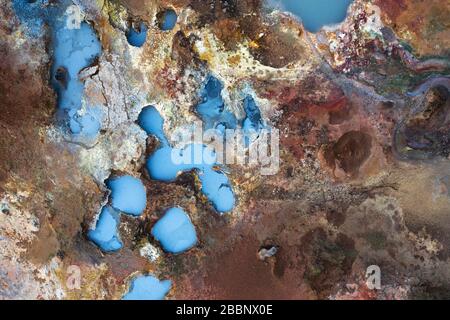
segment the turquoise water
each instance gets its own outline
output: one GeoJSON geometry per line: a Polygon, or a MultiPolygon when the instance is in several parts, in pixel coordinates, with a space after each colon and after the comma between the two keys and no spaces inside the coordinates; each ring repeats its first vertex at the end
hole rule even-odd
{"type": "Polygon", "coordinates": [[[140,126],[149,134],[156,136],[161,141],[161,146],[147,159],[146,166],[148,173],[152,179],[166,182],[171,182],[175,180],[180,173],[197,169],[202,186],[202,191],[211,202],[217,211],[221,213],[230,211],[234,208],[235,198],[231,186],[225,174],[219,171],[213,170],[216,165],[216,155],[212,150],[201,144],[191,144],[186,146],[182,149],[173,148],[168,142],[163,132],[163,127],[164,121],[156,109],[150,106],[143,109],[138,119],[140,126]]]}
{"type": "Polygon", "coordinates": [[[290,12],[301,19],[305,28],[311,32],[316,32],[326,25],[330,25],[342,22],[345,18],[347,14],[347,10],[349,6],[354,0],[269,0],[269,3],[281,8],[283,10],[290,12]]]}
{"type": "Polygon", "coordinates": [[[134,216],[138,216],[142,214],[146,206],[146,191],[144,186],[139,179],[129,176],[120,176],[122,177],[113,178],[106,181],[106,185],[111,191],[110,197],[111,206],[104,206],[99,216],[95,229],[88,232],[88,239],[95,243],[102,251],[107,252],[115,251],[119,250],[122,246],[118,232],[118,228],[120,223],[120,213],[122,212],[134,216]]]}
{"type": "Polygon", "coordinates": [[[88,238],[98,246],[99,246],[101,250],[105,252],[109,252],[116,251],[122,248],[122,243],[118,234],[118,226],[120,222],[120,213],[114,209],[108,206],[103,207],[96,225],[96,229],[88,231],[88,238]]]}
{"type": "Polygon", "coordinates": [[[246,116],[242,124],[242,126],[245,136],[245,143],[246,147],[257,138],[261,131],[264,127],[264,125],[260,110],[253,98],[254,97],[248,96],[244,99],[243,105],[244,103],[244,109],[246,113],[246,116]]]}
{"type": "Polygon", "coordinates": [[[122,299],[125,300],[160,300],[164,299],[167,294],[170,290],[171,286],[171,280],[165,280],[161,281],[154,277],[149,275],[145,276],[140,276],[134,279],[131,284],[129,291],[122,299]]]}
{"type": "Polygon", "coordinates": [[[77,113],[81,109],[84,90],[84,84],[78,77],[79,72],[92,64],[102,51],[101,45],[92,26],[83,21],[79,28],[71,28],[67,26],[69,18],[65,11],[72,2],[67,0],[62,0],[58,6],[50,5],[48,0],[40,0],[33,2],[26,0],[13,0],[13,7],[16,14],[27,29],[31,36],[41,35],[44,30],[43,27],[46,23],[50,28],[51,32],[53,55],[53,62],[51,72],[51,83],[58,96],[58,106],[60,115],[66,123],[72,134],[85,136],[91,138],[97,135],[101,127],[102,113],[100,108],[87,108],[86,112],[82,114],[77,113]]]}
{"type": "Polygon", "coordinates": [[[148,159],[146,165],[149,174],[152,179],[167,182],[173,182],[181,172],[197,169],[202,186],[201,190],[212,204],[218,212],[228,212],[233,209],[235,202],[235,197],[228,179],[224,173],[214,170],[216,156],[214,152],[205,146],[198,144],[191,144],[182,149],[178,149],[170,147],[163,147],[155,151],[148,159]]]}
{"type": "Polygon", "coordinates": [[[154,106],[146,106],[141,112],[138,119],[138,123],[147,134],[155,136],[164,146],[168,146],[169,144],[166,138],[163,127],[164,125],[164,121],[160,114],[154,106]]]}
{"type": "Polygon", "coordinates": [[[59,108],[67,112],[70,130],[74,134],[82,134],[89,137],[94,136],[99,132],[102,115],[100,108],[88,108],[86,113],[80,115],[76,112],[81,109],[84,92],[84,84],[78,77],[79,72],[93,63],[96,58],[101,54],[101,46],[96,34],[92,27],[87,22],[82,22],[79,29],[73,29],[67,28],[65,18],[60,22],[55,22],[53,29],[53,51],[52,82],[54,87],[58,94],[58,104],[59,108]]]}
{"type": "Polygon", "coordinates": [[[115,178],[107,180],[106,185],[111,191],[111,204],[114,208],[123,212],[134,216],[138,216],[142,214],[145,209],[147,200],[146,194],[146,190],[142,182],[138,179],[131,176],[123,176],[115,178]]]}
{"type": "Polygon", "coordinates": [[[243,102],[243,106],[246,116],[243,120],[239,121],[236,118],[234,114],[226,110],[221,93],[223,89],[223,85],[218,79],[213,76],[209,76],[204,86],[200,92],[201,102],[197,105],[196,110],[204,124],[204,129],[217,129],[220,134],[224,135],[226,129],[235,129],[241,126],[246,136],[246,145],[247,147],[252,137],[257,136],[260,131],[264,128],[263,122],[260,110],[252,96],[246,96],[243,102]]]}
{"type": "Polygon", "coordinates": [[[138,31],[133,28],[130,28],[126,34],[129,44],[136,47],[142,47],[146,41],[147,37],[148,27],[143,23],[141,23],[138,31]]]}
{"type": "Polygon", "coordinates": [[[212,150],[200,144],[191,144],[181,149],[169,147],[163,147],[155,151],[149,158],[147,162],[147,169],[152,179],[168,182],[173,182],[179,173],[185,171],[189,171],[193,169],[204,170],[215,164],[216,156],[212,150]]]}
{"type": "Polygon", "coordinates": [[[250,131],[260,132],[260,131],[263,127],[263,122],[262,118],[261,113],[253,98],[251,96],[247,96],[244,100],[244,109],[246,113],[246,116],[243,122],[242,126],[244,130],[245,131],[249,132],[250,131]]]}
{"type": "Polygon", "coordinates": [[[183,167],[180,166],[173,163],[171,159],[172,153],[172,147],[164,147],[155,151],[148,159],[146,163],[146,167],[152,179],[167,182],[171,182],[175,180],[179,172],[183,171],[183,167]]]}
{"type": "Polygon", "coordinates": [[[55,83],[57,86],[59,94],[59,107],[65,109],[80,109],[81,105],[81,100],[83,95],[84,85],[78,78],[78,73],[83,69],[89,66],[101,52],[101,47],[96,35],[91,26],[86,23],[82,23],[80,29],[68,29],[63,25],[54,33],[54,45],[53,68],[54,75],[59,70],[65,70],[61,72],[62,78],[57,79],[55,83]]]}
{"type": "Polygon", "coordinates": [[[160,26],[160,29],[164,31],[168,31],[173,29],[175,27],[177,20],[177,15],[175,11],[171,9],[165,10],[162,16],[162,22],[160,26]]]}
{"type": "Polygon", "coordinates": [[[170,208],[158,221],[154,226],[152,230],[152,234],[155,239],[159,241],[165,251],[176,254],[181,253],[195,246],[197,242],[197,237],[194,225],[192,223],[188,215],[180,208],[170,208]]]}
{"type": "Polygon", "coordinates": [[[94,108],[90,108],[89,111],[82,115],[78,114],[77,110],[73,109],[69,110],[67,114],[68,114],[69,118],[69,128],[73,134],[82,134],[88,137],[93,137],[97,135],[101,128],[102,112],[100,108],[96,107],[94,108]]]}
{"type": "Polygon", "coordinates": [[[216,78],[210,75],[200,93],[201,103],[196,108],[196,110],[204,124],[204,128],[207,129],[217,128],[222,130],[227,129],[235,129],[237,126],[237,120],[233,113],[225,110],[224,102],[221,95],[223,88],[222,83],[216,78]]]}
{"type": "Polygon", "coordinates": [[[227,177],[223,173],[216,171],[209,167],[199,173],[199,177],[202,184],[202,191],[206,196],[213,204],[216,210],[220,212],[229,212],[234,208],[235,204],[235,196],[233,192],[230,184],[227,177]]]}

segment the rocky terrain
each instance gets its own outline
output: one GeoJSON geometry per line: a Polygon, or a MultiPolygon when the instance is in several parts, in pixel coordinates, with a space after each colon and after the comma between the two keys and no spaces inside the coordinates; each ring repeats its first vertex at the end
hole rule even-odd
{"type": "Polygon", "coordinates": [[[166,299],[450,299],[450,2],[434,0],[354,0],[343,23],[325,27],[314,33],[305,29],[298,17],[286,11],[274,9],[261,0],[74,0],[83,21],[93,29],[101,46],[101,52],[77,74],[84,87],[80,117],[96,109],[103,115],[96,135],[87,138],[70,132],[52,80],[56,48],[52,23],[21,6],[36,6],[36,10],[63,7],[68,1],[34,1],[0,0],[0,299],[120,299],[129,291],[132,278],[146,273],[172,282],[166,299]],[[240,120],[245,118],[244,98],[252,96],[266,125],[280,130],[280,170],[274,175],[263,175],[254,166],[230,164],[226,173],[237,201],[232,211],[220,215],[204,193],[196,172],[186,170],[170,183],[151,178],[145,164],[159,142],[138,125],[139,114],[148,104],[156,107],[164,121],[164,132],[169,137],[175,129],[202,120],[195,108],[201,101],[200,93],[210,74],[224,84],[221,94],[226,110],[240,120]],[[122,215],[119,231],[123,246],[118,252],[102,252],[86,235],[95,226],[100,210],[109,200],[108,178],[127,174],[140,179],[146,188],[147,207],[139,217],[122,215]],[[186,209],[196,230],[198,243],[182,254],[166,253],[150,232],[167,209],[176,206],[186,209]],[[143,24],[148,28],[145,43],[140,47],[130,46],[127,33],[143,24]],[[381,289],[371,290],[366,281],[366,269],[373,264],[381,268],[381,289]],[[163,13],[169,9],[175,11],[178,20],[171,30],[163,30],[163,13]],[[79,285],[73,285],[74,270],[80,273],[79,285]]]}

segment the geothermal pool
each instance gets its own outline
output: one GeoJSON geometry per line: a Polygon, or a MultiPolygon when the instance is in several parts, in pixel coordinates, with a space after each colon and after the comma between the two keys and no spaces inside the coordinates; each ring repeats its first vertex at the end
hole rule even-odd
{"type": "Polygon", "coordinates": [[[116,251],[122,248],[122,243],[119,236],[118,231],[118,226],[120,222],[120,213],[112,207],[108,206],[104,206],[102,209],[94,230],[90,230],[88,233],[88,238],[98,246],[101,250],[105,252],[109,252],[116,251]]]}
{"type": "Polygon", "coordinates": [[[160,13],[160,29],[163,31],[167,31],[172,30],[175,26],[178,18],[176,13],[173,9],[168,9],[160,13]]]}
{"type": "Polygon", "coordinates": [[[159,280],[153,276],[149,275],[145,276],[140,276],[134,279],[131,284],[129,291],[126,295],[123,296],[122,300],[160,300],[164,299],[167,294],[170,290],[172,284],[170,280],[159,280]]]}
{"type": "Polygon", "coordinates": [[[171,147],[163,131],[163,119],[154,106],[148,106],[142,111],[138,121],[141,126],[149,135],[153,135],[158,138],[161,144],[159,148],[147,159],[146,166],[150,176],[152,179],[166,182],[171,182],[175,180],[179,173],[197,169],[202,186],[202,191],[211,202],[217,211],[221,213],[231,211],[235,204],[235,198],[231,186],[226,176],[223,172],[213,169],[217,165],[215,153],[210,149],[200,144],[190,144],[181,149],[171,147]]]}
{"type": "Polygon", "coordinates": [[[186,251],[196,245],[197,239],[195,228],[186,212],[185,212],[180,208],[170,208],[158,221],[154,226],[152,230],[152,234],[155,239],[159,241],[165,251],[171,253],[178,254],[186,251]]]}
{"type": "Polygon", "coordinates": [[[95,243],[102,251],[107,252],[117,251],[122,248],[122,243],[118,231],[121,213],[133,216],[138,216],[142,214],[145,209],[147,200],[146,194],[146,190],[142,182],[138,178],[126,175],[123,176],[111,178],[106,181],[106,185],[110,190],[110,204],[103,207],[98,218],[95,228],[88,231],[88,239],[95,243]]]}
{"type": "Polygon", "coordinates": [[[57,6],[43,6],[44,1],[13,0],[13,7],[19,17],[27,26],[27,31],[34,36],[40,35],[46,23],[51,29],[51,42],[53,53],[53,62],[51,70],[51,83],[58,96],[58,107],[60,116],[67,125],[71,133],[75,135],[82,135],[88,138],[95,138],[99,131],[102,118],[101,110],[96,106],[88,106],[81,113],[84,84],[79,78],[79,72],[88,67],[99,57],[102,51],[101,45],[92,26],[83,20],[79,25],[74,24],[71,14],[71,1],[64,0],[57,6]]]}
{"type": "Polygon", "coordinates": [[[141,215],[146,207],[147,199],[146,194],[146,190],[142,182],[138,179],[134,177],[128,176],[123,176],[110,179],[106,182],[107,187],[111,190],[111,203],[113,207],[120,211],[130,215],[137,216],[141,215]]]}
{"type": "Polygon", "coordinates": [[[144,23],[140,23],[139,30],[136,30],[132,27],[127,31],[126,36],[129,43],[131,45],[135,47],[142,47],[146,41],[147,40],[147,36],[148,28],[144,23]]]}
{"type": "Polygon", "coordinates": [[[237,126],[237,120],[233,113],[226,110],[221,94],[223,87],[222,83],[216,78],[210,75],[200,93],[201,103],[196,108],[197,112],[204,124],[204,129],[212,129],[221,126],[227,129],[235,129],[237,126]]]}
{"type": "Polygon", "coordinates": [[[342,22],[345,18],[347,14],[347,10],[349,6],[354,0],[270,0],[269,4],[279,8],[282,10],[290,12],[301,19],[305,28],[311,32],[318,32],[323,26],[330,25],[342,22]]]}

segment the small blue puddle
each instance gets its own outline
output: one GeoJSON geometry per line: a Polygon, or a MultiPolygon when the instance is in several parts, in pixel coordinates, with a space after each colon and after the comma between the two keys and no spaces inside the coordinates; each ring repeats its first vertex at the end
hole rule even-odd
{"type": "Polygon", "coordinates": [[[199,177],[202,183],[202,191],[211,202],[218,212],[227,212],[232,210],[235,204],[235,198],[230,184],[227,177],[221,172],[213,169],[216,165],[216,155],[211,150],[200,144],[194,144],[188,145],[182,149],[173,148],[169,144],[163,132],[163,125],[164,121],[156,109],[152,106],[145,107],[139,117],[138,122],[147,134],[156,136],[160,140],[161,146],[148,159],[146,165],[149,174],[152,179],[167,182],[171,182],[175,180],[179,173],[189,171],[196,169],[199,171],[199,177]],[[227,196],[222,198],[221,195],[227,196]]]}
{"type": "Polygon", "coordinates": [[[111,190],[110,199],[111,206],[108,205],[103,207],[98,219],[95,229],[88,232],[88,239],[95,243],[102,251],[107,252],[117,251],[122,248],[122,243],[118,234],[118,227],[120,223],[120,214],[123,213],[133,216],[138,216],[142,214],[146,206],[146,189],[140,180],[131,176],[120,176],[122,177],[112,178],[107,180],[106,185],[111,190]]]}
{"type": "Polygon", "coordinates": [[[260,132],[265,127],[263,121],[260,110],[252,96],[246,96],[243,102],[244,109],[246,116],[242,121],[238,121],[234,115],[234,114],[226,110],[221,94],[223,87],[222,83],[216,78],[210,75],[200,93],[201,103],[197,105],[196,110],[203,122],[205,130],[212,129],[217,129],[223,136],[226,129],[235,129],[241,126],[246,136],[245,139],[245,145],[248,147],[250,141],[252,141],[260,132]]]}
{"type": "Polygon", "coordinates": [[[202,184],[202,191],[206,196],[214,205],[215,209],[220,212],[226,212],[230,211],[234,208],[235,204],[235,197],[227,177],[223,173],[215,171],[210,166],[201,171],[199,177],[202,184]]]}
{"type": "Polygon", "coordinates": [[[101,46],[93,27],[83,21],[79,29],[69,29],[66,25],[66,20],[62,23],[56,23],[53,29],[54,30],[53,40],[54,52],[52,72],[53,76],[53,85],[58,94],[58,104],[60,109],[66,110],[69,117],[69,125],[70,129],[73,134],[82,134],[89,137],[95,137],[99,131],[102,114],[100,108],[87,108],[87,112],[82,115],[77,114],[81,107],[84,90],[84,83],[80,81],[78,75],[81,70],[91,65],[101,52],[101,46]]]}
{"type": "Polygon", "coordinates": [[[197,237],[194,225],[192,223],[188,215],[180,208],[170,208],[158,221],[154,226],[152,230],[152,234],[155,239],[159,241],[165,251],[167,252],[176,254],[181,253],[195,246],[197,242],[197,237]]]}
{"type": "Polygon", "coordinates": [[[177,22],[177,15],[175,11],[171,9],[168,9],[161,13],[161,17],[160,28],[161,30],[166,31],[172,30],[175,26],[177,22]]]}
{"type": "Polygon", "coordinates": [[[251,96],[247,96],[244,100],[244,109],[246,113],[246,117],[243,122],[242,126],[244,130],[245,131],[250,132],[248,131],[260,132],[263,128],[264,127],[262,117],[259,109],[254,100],[251,96]]]}
{"type": "Polygon", "coordinates": [[[34,2],[26,0],[14,0],[13,6],[18,17],[27,27],[30,36],[36,36],[42,33],[44,24],[48,24],[52,33],[53,65],[51,71],[52,78],[51,83],[58,95],[58,107],[67,123],[72,134],[84,136],[88,138],[95,138],[101,128],[102,113],[100,108],[94,106],[90,107],[82,114],[78,112],[81,108],[84,89],[84,84],[79,78],[78,74],[85,68],[90,66],[101,53],[101,45],[92,26],[85,22],[81,22],[80,27],[74,27],[65,11],[73,2],[64,0],[58,6],[54,6],[43,0],[34,2]]]}
{"type": "Polygon", "coordinates": [[[149,158],[146,165],[151,179],[167,182],[171,182],[175,180],[179,173],[189,171],[196,169],[199,171],[199,177],[202,184],[202,191],[211,202],[217,211],[222,213],[231,211],[234,207],[235,203],[235,198],[230,184],[225,174],[219,171],[214,170],[215,162],[216,155],[212,151],[204,146],[197,144],[191,144],[182,149],[177,149],[170,147],[163,147],[155,151],[149,158]]]}
{"type": "Polygon", "coordinates": [[[171,280],[165,280],[161,281],[154,277],[149,275],[145,276],[140,276],[134,279],[131,284],[129,291],[126,295],[123,296],[122,300],[163,300],[167,294],[170,290],[171,286],[171,280]]]}
{"type": "Polygon", "coordinates": [[[115,178],[108,179],[106,183],[107,187],[111,190],[111,204],[114,208],[123,212],[134,216],[138,216],[142,214],[145,209],[147,200],[146,195],[146,190],[142,182],[138,179],[131,176],[123,176],[115,178]]]}
{"type": "Polygon", "coordinates": [[[146,41],[148,28],[144,23],[141,23],[139,29],[140,30],[136,30],[132,27],[129,29],[126,35],[129,44],[135,47],[142,47],[146,41]]]}
{"type": "Polygon", "coordinates": [[[216,78],[212,76],[209,76],[204,87],[203,87],[200,93],[202,102],[196,107],[196,110],[203,122],[205,129],[217,129],[221,130],[226,129],[235,129],[237,126],[237,120],[233,113],[225,110],[225,106],[221,94],[223,87],[222,83],[216,78]]]}
{"type": "Polygon", "coordinates": [[[244,109],[246,113],[246,116],[242,124],[242,126],[245,136],[245,146],[248,147],[250,143],[254,141],[258,136],[262,129],[266,128],[263,121],[260,110],[251,96],[247,96],[244,100],[244,109]]]}
{"type": "Polygon", "coordinates": [[[189,171],[193,169],[204,170],[214,165],[216,160],[216,156],[212,150],[200,144],[190,144],[181,149],[169,147],[163,147],[155,151],[153,155],[147,160],[147,168],[151,177],[156,180],[171,182],[175,180],[179,172],[185,171],[189,171]]]}
{"type": "Polygon", "coordinates": [[[90,25],[86,23],[82,23],[79,29],[67,29],[65,25],[60,25],[53,38],[54,42],[53,72],[55,81],[54,82],[59,94],[59,105],[61,109],[78,110],[81,106],[81,100],[83,95],[84,85],[78,78],[78,73],[83,69],[89,66],[101,52],[101,46],[94,31],[90,25]]]}
{"type": "Polygon", "coordinates": [[[138,123],[147,134],[155,136],[163,145],[168,146],[169,144],[166,138],[163,127],[164,123],[163,119],[155,107],[151,106],[146,106],[141,112],[138,118],[138,123]]]}
{"type": "Polygon", "coordinates": [[[323,26],[335,24],[342,22],[346,18],[348,6],[354,1],[352,0],[271,0],[270,3],[281,6],[281,9],[290,12],[301,19],[306,29],[311,32],[318,32],[323,26]]]}
{"type": "Polygon", "coordinates": [[[109,206],[103,207],[97,222],[95,230],[90,230],[88,233],[88,238],[98,246],[99,246],[102,251],[107,252],[111,252],[116,251],[122,248],[122,243],[118,234],[118,228],[120,221],[120,213],[113,208],[109,206]]]}

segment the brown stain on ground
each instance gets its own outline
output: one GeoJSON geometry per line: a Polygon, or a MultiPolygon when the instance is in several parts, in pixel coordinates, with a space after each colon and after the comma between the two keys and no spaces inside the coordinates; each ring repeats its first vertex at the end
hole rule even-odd
{"type": "MultiPolygon", "coordinates": [[[[249,229],[244,230],[245,234],[236,235],[231,228],[226,227],[219,233],[228,232],[228,237],[223,233],[224,240],[228,245],[207,249],[205,258],[200,261],[199,272],[191,271],[188,277],[184,277],[183,280],[177,282],[177,290],[176,295],[177,299],[236,299],[243,300],[258,299],[265,300],[313,298],[314,294],[306,285],[301,285],[301,268],[296,270],[288,269],[289,255],[293,253],[287,249],[285,254],[281,249],[276,257],[263,261],[258,258],[257,254],[262,244],[249,229]],[[231,245],[230,238],[234,238],[231,245]],[[210,250],[218,250],[216,252],[210,250]]],[[[215,233],[214,238],[218,243],[223,240],[215,233]]]]}
{"type": "Polygon", "coordinates": [[[333,148],[333,158],[337,161],[339,165],[345,172],[355,174],[359,169],[364,162],[369,158],[372,145],[372,140],[371,136],[363,132],[359,131],[349,131],[339,138],[339,140],[334,144],[333,148]]]}
{"type": "Polygon", "coordinates": [[[205,280],[205,285],[213,287],[217,295],[221,299],[260,299],[265,300],[276,299],[294,299],[301,295],[297,288],[288,284],[286,280],[280,280],[279,276],[284,276],[284,269],[283,262],[278,262],[275,273],[271,264],[260,260],[256,257],[260,247],[260,243],[252,236],[248,235],[215,259],[219,259],[220,263],[214,263],[208,270],[205,280]]]}

